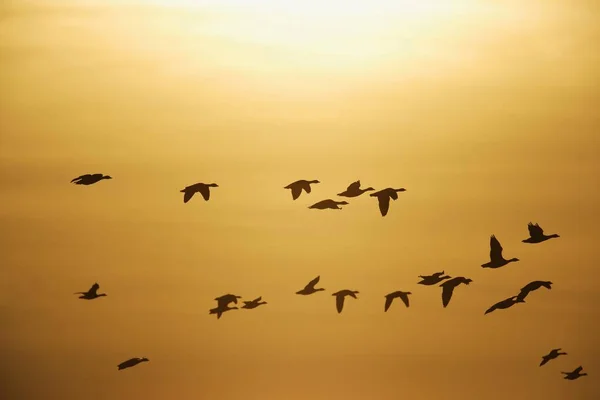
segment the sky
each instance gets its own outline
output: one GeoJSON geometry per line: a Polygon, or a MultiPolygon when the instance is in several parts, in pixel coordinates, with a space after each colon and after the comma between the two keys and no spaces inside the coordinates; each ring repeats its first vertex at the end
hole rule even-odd
{"type": "Polygon", "coordinates": [[[598,4],[585,0],[545,2],[451,0],[359,1],[157,1],[11,0],[0,3],[0,257],[0,397],[8,399],[225,399],[431,399],[592,399],[599,391],[600,284],[596,278],[600,163],[600,66],[598,4]],[[307,209],[312,203],[335,196],[358,178],[364,186],[406,188],[382,218],[376,200],[366,195],[351,200],[343,211],[307,209]],[[448,308],[441,307],[440,288],[417,285],[418,276],[440,271],[473,279],[471,285],[458,287],[448,308]],[[218,320],[208,312],[217,296],[232,292],[248,300],[261,296],[269,303],[256,309],[231,311],[218,320]],[[533,292],[524,304],[483,316],[486,309],[534,280],[551,280],[554,288],[533,292]],[[521,260],[494,271],[480,268],[489,258],[489,235],[499,238],[506,257],[521,260]],[[180,189],[197,182],[218,183],[207,203],[199,195],[184,205],[180,189]],[[561,237],[536,245],[523,244],[530,220],[561,237]],[[300,178],[321,181],[294,202],[284,186],[300,178]],[[397,302],[384,314],[384,295],[395,290],[412,291],[410,309],[397,302]],[[89,186],[71,185],[69,180],[84,173],[105,173],[115,178],[89,186]],[[341,289],[359,290],[358,300],[349,299],[339,315],[331,293],[341,289]],[[318,274],[326,291],[305,297],[293,294],[318,274]],[[79,300],[73,293],[87,290],[95,281],[108,296],[92,301],[79,300]],[[541,356],[558,346],[569,354],[540,367],[541,356]],[[148,357],[151,361],[120,372],[115,366],[132,357],[148,357]],[[581,366],[591,375],[567,382],[560,373],[581,366]]]}

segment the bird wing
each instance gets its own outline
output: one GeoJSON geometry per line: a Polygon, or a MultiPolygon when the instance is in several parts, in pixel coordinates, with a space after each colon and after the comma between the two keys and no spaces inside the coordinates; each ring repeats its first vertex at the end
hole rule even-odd
{"type": "Polygon", "coordinates": [[[88,292],[89,294],[96,295],[97,291],[99,288],[99,284],[95,283],[89,290],[88,292]]]}
{"type": "Polygon", "coordinates": [[[546,363],[551,359],[546,356],[542,357],[542,360],[540,364],[538,365],[541,366],[542,366],[546,364],[546,363]]]}
{"type": "Polygon", "coordinates": [[[205,185],[201,185],[198,189],[198,190],[206,201],[208,201],[210,198],[210,191],[209,187],[205,185]]]}
{"type": "MultiPolygon", "coordinates": [[[[299,185],[297,184],[290,187],[292,195],[293,200],[296,200],[300,195],[302,191],[302,187],[299,185]]],[[[310,190],[310,187],[309,188],[310,190]]]]}
{"type": "Polygon", "coordinates": [[[497,307],[498,303],[496,303],[486,310],[485,314],[491,313],[492,312],[497,309],[497,307]]]}
{"type": "Polygon", "coordinates": [[[184,195],[184,203],[186,203],[194,196],[195,192],[196,191],[191,190],[187,189],[189,190],[185,190],[184,195]]]}
{"type": "Polygon", "coordinates": [[[393,200],[397,200],[398,199],[398,195],[396,191],[392,190],[391,190],[389,194],[389,198],[390,196],[393,200]]]}
{"type": "Polygon", "coordinates": [[[382,216],[386,216],[388,212],[389,208],[390,200],[389,196],[383,195],[379,195],[378,198],[379,208],[382,216]]]}
{"type": "Polygon", "coordinates": [[[442,285],[443,290],[442,291],[442,297],[443,307],[447,307],[451,299],[453,294],[454,286],[450,285],[442,285]]]}
{"type": "Polygon", "coordinates": [[[83,179],[87,177],[88,177],[92,176],[89,174],[86,174],[82,175],[78,177],[71,180],[71,184],[72,183],[78,180],[83,179]]]}
{"type": "Polygon", "coordinates": [[[573,373],[575,374],[579,374],[579,372],[581,372],[583,368],[584,367],[580,366],[574,370],[573,373]]]}
{"type": "Polygon", "coordinates": [[[539,225],[538,223],[534,224],[530,222],[528,225],[528,229],[531,237],[542,236],[543,234],[543,230],[539,225]]]}
{"type": "Polygon", "coordinates": [[[305,181],[306,182],[302,182],[302,187],[301,185],[300,189],[304,189],[307,193],[311,193],[311,186],[309,182],[305,181]]]}
{"type": "Polygon", "coordinates": [[[336,306],[338,313],[341,313],[343,309],[345,296],[341,295],[337,295],[336,298],[336,306]]]}
{"type": "Polygon", "coordinates": [[[384,310],[384,312],[387,312],[393,302],[394,299],[393,296],[389,295],[387,295],[386,298],[384,310]]]}
{"type": "Polygon", "coordinates": [[[409,299],[408,294],[404,293],[402,293],[401,292],[400,297],[406,306],[407,307],[409,307],[409,299]]]}
{"type": "Polygon", "coordinates": [[[502,253],[503,249],[500,243],[495,236],[496,235],[492,235],[490,239],[490,257],[491,261],[497,260],[501,260],[502,258],[502,253]]]}
{"type": "Polygon", "coordinates": [[[360,189],[360,180],[359,180],[352,183],[347,187],[347,191],[352,192],[360,189]]]}
{"type": "Polygon", "coordinates": [[[260,297],[259,297],[252,301],[255,302],[260,302],[262,300],[262,296],[260,297]]]}
{"type": "Polygon", "coordinates": [[[320,276],[317,276],[317,277],[310,281],[305,287],[305,289],[308,289],[313,288],[314,290],[315,285],[319,282],[320,278],[320,276]]]}

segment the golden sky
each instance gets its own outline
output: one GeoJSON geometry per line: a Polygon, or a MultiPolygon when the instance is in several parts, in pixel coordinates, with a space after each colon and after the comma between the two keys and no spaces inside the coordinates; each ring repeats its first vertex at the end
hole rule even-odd
{"type": "Polygon", "coordinates": [[[592,1],[482,1],[468,0],[374,1],[142,1],[58,0],[54,2],[14,0],[0,3],[0,365],[0,397],[8,399],[144,399],[271,400],[503,399],[588,400],[600,391],[598,241],[600,186],[600,51],[599,5],[592,1]],[[357,178],[366,186],[407,188],[382,219],[375,199],[363,195],[340,211],[307,210],[307,206],[337,194],[357,178]],[[472,285],[458,287],[448,308],[442,309],[439,288],[417,286],[418,275],[441,271],[473,279],[472,285]],[[248,300],[262,295],[268,306],[226,313],[220,320],[208,315],[215,296],[234,292],[248,300]],[[512,295],[531,280],[551,280],[555,287],[532,293],[525,304],[483,316],[489,305],[512,295]],[[499,238],[507,257],[522,260],[497,270],[484,270],[491,233],[499,238]],[[218,182],[208,203],[197,197],[184,206],[180,189],[196,182],[218,182]],[[537,245],[523,245],[529,220],[562,237],[537,245]],[[312,193],[294,201],[283,187],[298,179],[319,179],[312,193]],[[412,291],[411,308],[396,304],[384,314],[384,295],[395,290],[412,291]],[[79,174],[100,172],[115,178],[88,187],[68,183],[79,174]],[[358,300],[348,299],[343,314],[337,315],[332,291],[359,289],[358,300]],[[318,274],[326,292],[304,297],[293,294],[318,274]],[[107,297],[87,302],[71,293],[88,289],[96,280],[107,297]],[[582,365],[590,375],[574,382],[563,380],[560,373],[582,365]],[[570,353],[539,368],[540,357],[557,346],[570,353]],[[117,373],[118,363],[137,355],[151,362],[117,373]]]}

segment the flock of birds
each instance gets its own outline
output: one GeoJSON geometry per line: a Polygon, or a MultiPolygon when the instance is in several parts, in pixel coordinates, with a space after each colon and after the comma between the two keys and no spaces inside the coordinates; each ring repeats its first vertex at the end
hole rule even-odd
{"type": "MultiPolygon", "coordinates": [[[[442,289],[441,297],[444,309],[448,306],[453,295],[455,288],[462,284],[469,285],[473,280],[462,276],[454,277],[445,274],[445,270],[428,275],[420,275],[421,280],[416,283],[427,286],[439,285],[442,289]]],[[[551,289],[552,282],[538,280],[529,283],[520,289],[519,293],[495,303],[485,311],[484,316],[497,310],[507,309],[519,303],[525,303],[525,298],[532,292],[541,288],[551,289]]],[[[518,258],[505,259],[503,255],[503,248],[497,238],[493,234],[490,239],[490,261],[481,265],[481,267],[495,269],[503,267],[512,262],[519,262],[518,258]]],[[[225,312],[239,309],[230,304],[237,304],[242,297],[234,294],[226,294],[213,299],[218,303],[215,308],[209,310],[209,314],[214,315],[219,319],[225,312]]],[[[398,192],[403,192],[407,189],[385,188],[369,195],[377,198],[381,215],[386,216],[389,210],[390,200],[398,200],[398,192]]],[[[210,199],[210,188],[219,187],[216,183],[197,183],[186,187],[180,191],[184,196],[183,200],[185,204],[191,200],[195,193],[199,192],[206,202],[210,199]]],[[[530,238],[522,240],[523,243],[534,244],[541,243],[553,238],[559,238],[558,234],[546,235],[540,225],[529,222],[528,227],[530,238]]],[[[298,180],[283,188],[291,190],[293,200],[298,199],[303,192],[311,194],[311,185],[321,183],[317,180],[298,180]]],[[[413,293],[399,290],[385,295],[384,312],[388,311],[396,298],[400,298],[406,307],[410,307],[409,296],[413,293]]],[[[369,191],[376,191],[371,187],[361,189],[361,181],[354,181],[344,191],[336,195],[349,198],[357,197],[369,191]]],[[[342,312],[346,297],[357,299],[358,290],[343,289],[331,294],[336,297],[336,308],[338,313],[342,312]]],[[[112,179],[111,176],[100,174],[86,174],[73,179],[71,182],[80,185],[91,185],[106,179],[112,179]]],[[[349,202],[326,199],[307,207],[311,209],[341,209],[340,205],[347,205],[349,202]]],[[[320,280],[319,275],[295,293],[299,295],[311,295],[326,289],[316,287],[320,280]]],[[[106,296],[106,293],[98,293],[99,284],[95,283],[87,292],[77,292],[80,299],[91,300],[106,296]]],[[[569,372],[561,372],[566,380],[574,380],[588,374],[582,372],[584,367],[580,366],[569,372]]],[[[249,301],[243,301],[242,309],[253,309],[268,303],[259,297],[249,301]]],[[[132,358],[118,365],[119,371],[150,360],[144,358],[132,358]]],[[[567,353],[561,352],[562,348],[557,348],[542,357],[541,366],[558,357],[567,353]]]]}

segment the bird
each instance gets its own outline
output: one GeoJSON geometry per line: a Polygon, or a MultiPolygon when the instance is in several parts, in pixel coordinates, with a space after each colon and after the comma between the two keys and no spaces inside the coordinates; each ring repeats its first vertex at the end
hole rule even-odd
{"type": "Polygon", "coordinates": [[[196,184],[188,186],[179,191],[185,195],[183,200],[186,204],[194,195],[196,192],[200,192],[206,202],[210,199],[210,187],[220,187],[215,183],[206,184],[204,183],[196,183],[196,184]]]}
{"type": "Polygon", "coordinates": [[[112,179],[112,177],[110,176],[98,173],[96,174],[85,174],[71,180],[71,184],[72,183],[79,185],[90,185],[98,182],[105,179],[112,179]]]}
{"type": "Polygon", "coordinates": [[[441,272],[437,272],[431,275],[427,275],[423,276],[419,275],[419,278],[423,279],[417,284],[428,285],[434,285],[444,280],[452,278],[450,276],[446,275],[444,275],[444,271],[441,272]]]}
{"type": "Polygon", "coordinates": [[[569,380],[574,380],[579,378],[580,377],[589,375],[586,373],[581,373],[584,367],[580,366],[574,370],[570,372],[560,372],[565,375],[567,375],[563,378],[569,380]]]}
{"type": "Polygon", "coordinates": [[[560,352],[561,348],[556,348],[558,349],[552,349],[548,354],[543,356],[542,359],[541,363],[539,365],[540,367],[544,365],[548,362],[560,356],[561,355],[567,355],[567,353],[565,352],[560,352]]]}
{"type": "Polygon", "coordinates": [[[398,196],[397,192],[403,192],[407,190],[403,188],[397,189],[387,188],[371,194],[369,195],[372,197],[377,197],[381,214],[384,218],[387,214],[389,209],[390,199],[397,200],[398,196]]]}
{"type": "Polygon", "coordinates": [[[386,300],[385,303],[384,312],[387,312],[390,307],[391,306],[394,299],[400,297],[403,302],[406,306],[408,309],[409,305],[409,299],[408,295],[413,294],[410,292],[396,291],[391,293],[390,293],[385,296],[386,300]]]}
{"type": "Polygon", "coordinates": [[[300,196],[303,189],[307,194],[311,193],[311,184],[317,184],[321,182],[318,180],[298,180],[284,187],[284,189],[291,189],[292,199],[295,200],[300,196]]]}
{"type": "Polygon", "coordinates": [[[344,301],[346,296],[350,296],[356,299],[357,299],[356,294],[360,293],[358,291],[350,290],[341,290],[337,292],[332,294],[332,296],[336,296],[336,304],[337,312],[340,313],[342,312],[344,305],[344,301]]]}
{"type": "Polygon", "coordinates": [[[461,284],[469,285],[472,281],[472,279],[463,277],[456,277],[446,281],[439,285],[442,289],[442,300],[443,306],[445,309],[448,305],[452,297],[454,289],[461,284]]]}
{"type": "Polygon", "coordinates": [[[100,287],[98,283],[94,283],[91,287],[87,292],[77,292],[73,294],[81,294],[81,296],[79,296],[80,299],[91,300],[98,298],[98,297],[107,296],[107,294],[106,293],[102,293],[98,294],[97,291],[100,287]]]}
{"type": "Polygon", "coordinates": [[[518,298],[518,296],[512,296],[508,298],[496,303],[489,308],[485,311],[484,315],[493,312],[494,310],[501,309],[505,309],[509,308],[518,303],[522,303],[526,302],[522,299],[518,298]]]}
{"type": "Polygon", "coordinates": [[[239,308],[237,307],[231,307],[230,308],[228,304],[219,304],[218,306],[214,308],[209,310],[209,314],[216,314],[217,316],[217,320],[218,318],[219,320],[223,313],[232,310],[236,310],[239,308]]]}
{"type": "Polygon", "coordinates": [[[135,366],[140,363],[149,361],[149,359],[145,357],[141,358],[139,358],[135,357],[123,362],[118,365],[118,370],[121,370],[135,366]]]}
{"type": "Polygon", "coordinates": [[[534,244],[543,242],[552,238],[557,238],[561,237],[557,234],[545,235],[542,228],[538,224],[534,224],[531,222],[528,223],[528,228],[530,237],[521,241],[524,243],[529,243],[534,244]]]}
{"type": "Polygon", "coordinates": [[[376,189],[369,187],[364,189],[360,189],[360,180],[359,180],[350,184],[345,191],[337,194],[337,196],[344,197],[357,197],[368,191],[372,191],[376,189]]]}
{"type": "Polygon", "coordinates": [[[339,210],[343,209],[339,205],[345,205],[349,204],[348,202],[344,201],[336,201],[331,199],[327,199],[316,203],[309,207],[307,208],[312,209],[317,209],[321,210],[328,209],[335,209],[339,210]]]}
{"type": "Polygon", "coordinates": [[[262,297],[259,297],[251,301],[244,301],[244,306],[243,304],[242,308],[247,309],[253,309],[261,305],[264,305],[268,303],[264,301],[260,301],[262,300],[262,297]]]}
{"type": "Polygon", "coordinates": [[[296,294],[301,295],[309,295],[315,293],[319,291],[323,291],[326,289],[322,288],[315,288],[316,284],[320,281],[320,276],[317,276],[317,277],[310,281],[304,288],[299,291],[296,292],[296,294]]]}
{"type": "Polygon", "coordinates": [[[490,262],[481,265],[482,268],[499,268],[506,265],[511,262],[516,262],[520,260],[517,258],[513,258],[509,260],[504,259],[502,253],[503,249],[500,243],[496,238],[495,235],[491,235],[490,242],[490,262]]]}
{"type": "Polygon", "coordinates": [[[226,306],[230,303],[238,304],[237,303],[237,299],[241,299],[241,296],[230,294],[226,294],[213,299],[218,302],[218,306],[226,306]]]}
{"type": "Polygon", "coordinates": [[[550,281],[532,281],[526,285],[522,288],[517,296],[519,298],[523,300],[527,297],[529,293],[542,287],[544,287],[550,290],[553,283],[550,281]]]}

